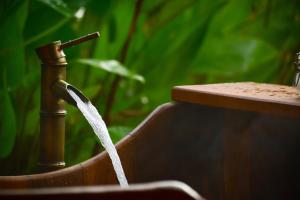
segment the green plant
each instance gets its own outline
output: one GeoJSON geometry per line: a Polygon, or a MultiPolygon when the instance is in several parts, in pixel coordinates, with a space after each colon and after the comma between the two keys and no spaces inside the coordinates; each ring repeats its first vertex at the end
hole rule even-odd
{"type": "MultiPolygon", "coordinates": [[[[39,132],[40,64],[34,52],[35,47],[57,40],[66,41],[98,30],[101,35],[100,39],[66,50],[70,64],[68,68],[68,81],[82,90],[92,101],[104,116],[110,127],[112,137],[115,143],[134,127],[159,104],[169,101],[170,88],[175,85],[186,84],[237,81],[251,81],[290,84],[293,72],[291,64],[295,53],[300,47],[300,2],[280,0],[219,0],[215,1],[179,0],[129,1],[115,0],[5,0],[0,2],[0,111],[1,115],[0,130],[0,161],[2,174],[28,173],[34,169],[37,159],[39,132]]],[[[91,129],[76,109],[68,106],[66,149],[66,160],[69,165],[77,163],[90,157],[99,146],[91,129]]]]}

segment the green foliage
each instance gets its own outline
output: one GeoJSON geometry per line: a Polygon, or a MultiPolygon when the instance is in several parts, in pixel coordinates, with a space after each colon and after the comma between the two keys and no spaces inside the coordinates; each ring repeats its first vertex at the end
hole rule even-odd
{"type": "Polygon", "coordinates": [[[115,143],[116,143],[132,130],[131,128],[124,126],[112,126],[108,128],[109,132],[111,136],[111,138],[114,144],[115,143]]]}
{"type": "Polygon", "coordinates": [[[67,5],[63,0],[37,0],[39,1],[54,9],[54,10],[67,17],[69,17],[73,14],[72,12],[67,5]]]}
{"type": "Polygon", "coordinates": [[[114,60],[107,60],[89,59],[78,59],[77,62],[88,66],[95,67],[99,69],[101,69],[112,74],[114,74],[131,79],[139,81],[143,83],[145,82],[144,78],[140,75],[134,73],[130,71],[120,63],[118,61],[114,60]]]}
{"type": "Polygon", "coordinates": [[[2,158],[8,156],[13,148],[16,134],[16,128],[17,124],[16,123],[16,119],[14,111],[8,92],[4,91],[1,91],[0,96],[1,100],[2,100],[1,104],[1,108],[2,114],[1,119],[8,118],[7,122],[3,123],[4,122],[1,123],[0,142],[1,149],[0,150],[0,158],[2,158]]]}
{"type": "MultiPolygon", "coordinates": [[[[40,64],[34,51],[36,47],[58,40],[67,41],[98,30],[102,36],[98,39],[65,50],[68,61],[72,61],[67,70],[68,82],[81,89],[88,96],[99,110],[110,118],[109,130],[115,143],[122,138],[158,105],[170,100],[170,90],[174,85],[189,84],[200,84],[214,82],[251,81],[290,84],[293,73],[292,61],[296,52],[300,47],[300,2],[281,0],[201,0],[174,0],[170,1],[162,0],[144,1],[134,29],[130,28],[133,21],[136,1],[108,0],[3,0],[0,4],[0,111],[0,162],[2,174],[28,173],[34,169],[38,155],[39,133],[40,81],[40,64]]],[[[90,127],[78,111],[67,105],[68,114],[66,120],[66,159],[68,166],[88,159],[100,146],[90,127]]]]}

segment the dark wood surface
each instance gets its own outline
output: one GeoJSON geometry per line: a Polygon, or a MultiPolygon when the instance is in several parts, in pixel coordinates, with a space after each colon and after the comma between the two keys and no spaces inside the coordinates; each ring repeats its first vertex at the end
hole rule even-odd
{"type": "Polygon", "coordinates": [[[272,113],[284,115],[300,116],[300,96],[295,88],[293,87],[281,85],[246,82],[241,83],[224,83],[218,84],[198,85],[178,86],[173,88],[172,95],[173,100],[177,101],[201,104],[201,105],[205,105],[237,109],[250,111],[272,113]]]}
{"type": "MultiPolygon", "coordinates": [[[[141,183],[165,180],[179,180],[186,183],[196,190],[207,199],[295,199],[299,191],[299,163],[300,119],[296,117],[287,117],[241,111],[237,110],[214,108],[192,104],[181,103],[163,105],[155,111],[138,127],[117,145],[117,149],[120,155],[129,183],[141,183]]],[[[118,184],[107,153],[102,153],[95,157],[78,165],[58,171],[43,174],[24,176],[0,177],[0,188],[30,188],[45,187],[118,184]]]]}
{"type": "MultiPolygon", "coordinates": [[[[230,109],[226,106],[220,107],[201,105],[190,103],[171,103],[160,106],[134,130],[116,145],[126,174],[130,183],[143,183],[166,180],[178,180],[188,184],[206,199],[228,199],[232,200],[245,199],[296,199],[300,190],[299,179],[300,159],[299,155],[300,149],[300,117],[296,114],[277,112],[270,113],[258,110],[251,112],[246,109],[230,109]]],[[[73,186],[84,186],[118,184],[107,153],[104,152],[76,166],[53,172],[27,176],[0,177],[0,188],[35,188],[73,186]]],[[[297,105],[289,104],[297,109],[297,105]]]]}

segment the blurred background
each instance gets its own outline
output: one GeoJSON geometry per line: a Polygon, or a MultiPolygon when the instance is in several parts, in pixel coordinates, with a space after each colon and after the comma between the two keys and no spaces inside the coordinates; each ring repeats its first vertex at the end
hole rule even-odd
{"type": "MultiPolygon", "coordinates": [[[[300,1],[295,0],[164,0],[16,0],[2,0],[0,4],[0,77],[0,175],[25,174],[35,169],[38,155],[39,139],[40,63],[35,53],[35,48],[56,40],[67,41],[97,31],[101,34],[100,38],[65,50],[69,64],[67,71],[67,81],[83,91],[98,109],[108,125],[113,142],[117,142],[141,122],[156,106],[170,101],[170,91],[173,86],[187,84],[200,84],[222,82],[249,81],[283,84],[291,84],[294,71],[293,64],[296,52],[300,50],[300,1]]],[[[81,162],[100,152],[101,148],[94,133],[78,110],[67,105],[66,130],[66,161],[68,166],[81,162]]]]}

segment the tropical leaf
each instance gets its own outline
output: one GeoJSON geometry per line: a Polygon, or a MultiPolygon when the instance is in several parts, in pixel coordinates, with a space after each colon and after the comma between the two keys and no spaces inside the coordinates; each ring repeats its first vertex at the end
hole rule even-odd
{"type": "Polygon", "coordinates": [[[25,72],[25,52],[22,46],[23,42],[22,31],[23,33],[23,28],[27,14],[27,1],[24,1],[17,9],[14,15],[9,15],[6,19],[0,26],[0,36],[1,40],[0,47],[0,58],[1,62],[0,75],[1,76],[0,81],[0,88],[5,88],[4,84],[7,84],[5,89],[10,88],[14,88],[20,84],[25,72]]]}
{"type": "Polygon", "coordinates": [[[16,122],[16,118],[13,106],[11,100],[7,91],[3,90],[1,91],[0,92],[0,102],[1,100],[0,108],[1,112],[0,113],[1,117],[0,126],[1,127],[0,132],[0,158],[4,158],[8,156],[11,152],[14,146],[15,141],[16,137],[16,127],[17,123],[16,122]]]}
{"type": "Polygon", "coordinates": [[[119,62],[115,60],[107,60],[89,59],[78,59],[77,62],[83,64],[101,69],[110,73],[114,74],[131,79],[136,80],[142,83],[146,82],[145,81],[143,77],[143,76],[136,74],[135,73],[130,71],[119,62]]]}
{"type": "Polygon", "coordinates": [[[220,40],[218,37],[214,38],[210,37],[203,45],[198,57],[194,61],[194,66],[193,70],[200,73],[208,73],[212,75],[234,76],[235,74],[239,74],[244,73],[253,68],[259,65],[259,63],[269,60],[275,59],[277,55],[277,50],[273,47],[264,41],[258,40],[254,38],[234,37],[230,36],[228,39],[226,36],[226,40],[220,40]],[[268,52],[268,54],[262,54],[262,52],[268,52]]]}
{"type": "Polygon", "coordinates": [[[37,1],[41,2],[50,7],[61,14],[67,17],[69,17],[73,15],[73,12],[72,11],[63,0],[37,0],[37,1]]]}
{"type": "Polygon", "coordinates": [[[0,10],[0,24],[6,20],[6,18],[13,14],[15,14],[18,8],[22,3],[22,0],[5,0],[1,1],[2,5],[1,3],[0,10]]]}

